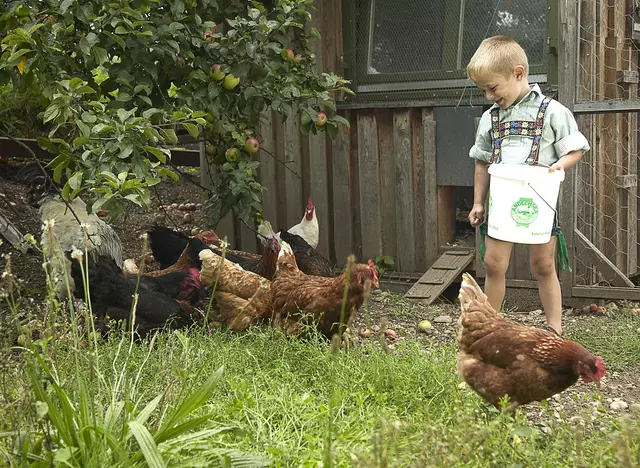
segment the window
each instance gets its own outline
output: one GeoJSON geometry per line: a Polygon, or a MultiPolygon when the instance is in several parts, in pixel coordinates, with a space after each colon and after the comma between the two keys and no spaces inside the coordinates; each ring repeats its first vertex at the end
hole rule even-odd
{"type": "Polygon", "coordinates": [[[505,35],[513,37],[523,46],[529,56],[531,82],[546,82],[546,53],[548,0],[501,0],[496,9],[497,0],[365,0],[357,2],[356,58],[356,68],[355,81],[358,93],[421,90],[438,90],[464,87],[468,82],[465,71],[466,65],[484,36],[505,35]]]}

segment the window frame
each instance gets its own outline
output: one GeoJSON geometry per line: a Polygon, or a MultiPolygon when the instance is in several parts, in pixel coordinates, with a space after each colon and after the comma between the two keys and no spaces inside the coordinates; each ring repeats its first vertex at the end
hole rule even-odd
{"type": "MultiPolygon", "coordinates": [[[[462,59],[462,42],[464,35],[464,23],[463,19],[465,0],[446,0],[446,6],[442,58],[443,69],[436,71],[367,74],[370,50],[370,38],[365,43],[359,38],[369,38],[371,33],[374,0],[343,0],[344,56],[345,74],[352,82],[356,96],[345,99],[351,101],[364,101],[374,99],[384,99],[391,93],[395,96],[410,99],[427,99],[452,101],[451,92],[476,86],[467,78],[462,59]]],[[[555,89],[556,84],[554,69],[557,65],[556,49],[555,49],[557,1],[547,0],[546,26],[547,36],[544,53],[544,63],[530,66],[529,82],[540,84],[543,89],[555,89]]],[[[474,89],[472,104],[481,104],[485,99],[474,89]]],[[[470,101],[466,96],[465,101],[470,101]]]]}

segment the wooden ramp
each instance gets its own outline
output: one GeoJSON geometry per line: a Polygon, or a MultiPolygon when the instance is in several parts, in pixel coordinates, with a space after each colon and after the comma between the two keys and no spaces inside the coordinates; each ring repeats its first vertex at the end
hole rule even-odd
{"type": "Polygon", "coordinates": [[[404,296],[407,299],[415,300],[428,305],[437,299],[444,291],[465,269],[473,260],[475,256],[475,249],[448,250],[439,257],[427,272],[418,280],[404,296]]]}

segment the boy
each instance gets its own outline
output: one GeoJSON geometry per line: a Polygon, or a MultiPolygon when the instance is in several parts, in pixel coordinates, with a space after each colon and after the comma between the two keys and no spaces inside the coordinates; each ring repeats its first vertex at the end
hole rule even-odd
{"type": "MultiPolygon", "coordinates": [[[[466,67],[468,75],[494,105],[484,113],[479,124],[475,143],[468,154],[475,159],[474,192],[474,204],[469,216],[470,224],[475,227],[483,224],[485,212],[484,206],[489,186],[488,165],[494,163],[545,165],[550,171],[570,169],[579,161],[583,153],[590,149],[587,140],[579,130],[572,113],[560,103],[543,95],[537,84],[530,86],[528,82],[528,60],[525,52],[517,42],[501,35],[484,39],[466,67]]],[[[562,305],[560,284],[555,267],[555,255],[557,230],[555,224],[551,240],[546,244],[530,245],[530,268],[538,283],[538,287],[548,326],[560,335],[562,334],[562,305]]],[[[484,265],[486,270],[485,291],[492,306],[500,311],[505,294],[505,276],[509,263],[513,244],[492,238],[487,235],[485,239],[484,265]]]]}

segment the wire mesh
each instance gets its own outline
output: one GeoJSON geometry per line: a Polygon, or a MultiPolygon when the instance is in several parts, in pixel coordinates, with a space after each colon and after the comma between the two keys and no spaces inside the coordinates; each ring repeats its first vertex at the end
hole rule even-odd
{"type": "Polygon", "coordinates": [[[631,112],[623,106],[638,100],[638,46],[635,40],[638,7],[634,2],[610,2],[602,0],[580,1],[577,85],[577,102],[590,106],[597,111],[605,101],[615,109],[616,103],[621,111],[580,115],[577,120],[581,130],[589,140],[592,149],[584,155],[576,168],[576,229],[575,285],[625,286],[625,282],[612,266],[625,276],[635,279],[638,274],[638,258],[640,245],[638,241],[638,138],[640,134],[638,112],[631,112]]]}
{"type": "Polygon", "coordinates": [[[358,3],[357,16],[357,63],[359,84],[375,83],[369,90],[405,91],[413,89],[429,89],[458,88],[450,93],[454,97],[458,96],[466,78],[466,65],[482,40],[486,37],[496,35],[508,35],[519,41],[526,51],[532,66],[544,66],[546,59],[547,20],[547,0],[530,0],[526,2],[514,0],[408,0],[371,0],[358,3]],[[392,83],[396,86],[384,86],[392,83]]]}

